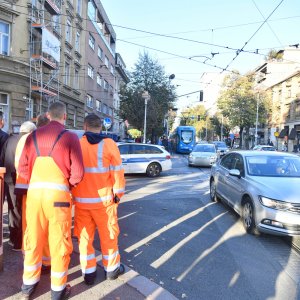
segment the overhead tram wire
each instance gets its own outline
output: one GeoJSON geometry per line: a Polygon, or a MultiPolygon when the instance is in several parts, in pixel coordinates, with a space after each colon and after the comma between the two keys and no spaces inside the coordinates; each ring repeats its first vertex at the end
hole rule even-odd
{"type": "MultiPolygon", "coordinates": [[[[120,39],[116,39],[119,41],[131,44],[140,47],[163,53],[168,54],[173,56],[191,60],[195,62],[204,64],[221,70],[223,71],[221,72],[226,71],[236,73],[235,71],[227,70],[229,66],[229,63],[225,69],[222,67],[204,62],[202,62],[179,55],[153,48],[142,45],[135,43],[130,42],[120,39]]],[[[241,51],[263,56],[265,56],[265,55],[257,52],[261,49],[257,49],[254,51],[246,51],[242,49],[247,45],[245,44],[243,48],[241,49],[232,48],[225,46],[215,45],[213,46],[225,48],[230,50],[230,49],[238,51],[238,55],[241,51]]],[[[83,29],[82,31],[84,31],[88,32],[92,34],[98,34],[97,30],[96,32],[95,32],[88,30],[83,29]]],[[[137,29],[129,28],[122,26],[126,29],[130,30],[143,31],[137,29]]],[[[19,14],[23,14],[28,16],[31,14],[25,13],[21,13],[19,14]]],[[[27,6],[17,5],[16,6],[24,7],[27,8],[27,6]]],[[[88,18],[81,18],[84,20],[91,20],[88,18]]],[[[203,43],[205,42],[195,41],[194,42],[203,43]]],[[[75,26],[70,26],[73,28],[78,28],[75,26]]],[[[214,45],[210,43],[209,43],[205,43],[209,45],[214,45]]],[[[110,24],[113,26],[118,26],[120,25],[116,25],[110,24]]],[[[254,35],[248,40],[247,44],[250,40],[254,35]]],[[[68,16],[65,14],[60,14],[66,16],[68,16]]],[[[236,56],[232,61],[238,56],[236,54],[236,56]]],[[[267,21],[265,21],[260,27],[266,22],[267,21]]],[[[154,35],[156,34],[154,33],[150,33],[154,35]]],[[[276,8],[272,13],[277,9],[278,8],[276,8]]],[[[175,37],[170,37],[173,38],[177,38],[175,37]]],[[[47,21],[51,21],[53,20],[49,20],[47,21]]],[[[61,22],[58,24],[62,24],[61,22]]],[[[194,40],[190,40],[191,42],[194,40]]],[[[182,41],[182,38],[178,38],[181,39],[182,41]]],[[[164,35],[159,35],[162,36],[164,35]]],[[[64,66],[59,66],[62,67],[64,66]]]]}
{"type": "MultiPolygon", "coordinates": [[[[266,22],[266,23],[271,31],[272,31],[273,34],[281,46],[283,47],[283,45],[281,41],[279,39],[277,35],[270,25],[269,22],[266,22]]],[[[252,0],[253,3],[256,8],[259,12],[261,16],[262,16],[264,20],[266,20],[263,14],[257,5],[255,1],[256,0],[252,0]]]]}
{"type": "Polygon", "coordinates": [[[271,16],[278,8],[282,3],[285,0],[281,0],[280,2],[269,15],[259,27],[252,35],[244,45],[241,49],[237,50],[235,57],[233,58],[223,70],[221,73],[225,71],[227,71],[228,68],[239,55],[242,52],[247,52],[243,50],[250,41],[257,33],[267,21],[271,16]]]}
{"type": "MultiPolygon", "coordinates": [[[[168,38],[181,40],[211,46],[213,46],[230,50],[234,51],[238,51],[241,49],[234,48],[227,46],[210,43],[206,42],[189,39],[184,38],[180,37],[176,37],[169,35],[165,34],[161,34],[147,31],[134,28],[127,27],[125,26],[108,23],[104,23],[106,24],[115,27],[123,28],[124,29],[129,30],[146,33],[151,35],[164,37],[168,38]]],[[[257,51],[251,51],[243,50],[243,52],[255,54],[259,54],[255,52],[257,51]]],[[[89,31],[89,30],[82,29],[82,31],[85,31],[91,33],[98,34],[98,32],[89,31]]],[[[27,8],[27,6],[19,5],[15,4],[15,6],[24,7],[22,8],[27,8]]],[[[30,15],[32,14],[19,12],[21,14],[27,15],[28,16],[32,16],[30,15]]],[[[51,19],[47,19],[45,18],[46,21],[53,22],[53,20],[51,19]]],[[[70,16],[67,14],[60,14],[60,16],[70,16]]],[[[92,20],[89,18],[82,18],[82,20],[92,20]]],[[[77,28],[76,26],[71,26],[70,27],[78,29],[77,28]]],[[[62,23],[56,22],[57,23],[62,25],[62,23]]],[[[241,25],[237,25],[237,27],[239,26],[241,25]]]]}

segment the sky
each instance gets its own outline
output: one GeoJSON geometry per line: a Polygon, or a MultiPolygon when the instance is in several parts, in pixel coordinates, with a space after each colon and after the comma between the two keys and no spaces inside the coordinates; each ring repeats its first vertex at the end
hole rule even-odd
{"type": "Polygon", "coordinates": [[[265,56],[271,49],[280,50],[300,42],[300,0],[187,0],[183,1],[175,0],[153,0],[149,1],[133,0],[100,0],[116,33],[116,52],[120,53],[129,71],[131,71],[138,60],[139,54],[146,52],[161,65],[164,67],[166,74],[174,74],[175,78],[170,83],[177,87],[178,98],[178,107],[199,101],[199,93],[192,93],[200,90],[207,84],[206,80],[225,74],[230,74],[230,71],[236,70],[243,74],[261,65],[264,61],[265,56]]]}

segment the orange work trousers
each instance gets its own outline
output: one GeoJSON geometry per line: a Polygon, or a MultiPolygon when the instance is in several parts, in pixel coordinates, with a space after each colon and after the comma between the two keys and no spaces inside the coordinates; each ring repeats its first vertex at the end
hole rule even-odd
{"type": "Polygon", "coordinates": [[[117,217],[117,204],[113,203],[106,207],[91,209],[82,209],[75,206],[75,217],[74,234],[78,237],[79,245],[81,267],[83,275],[90,274],[96,272],[96,259],[93,245],[95,230],[98,229],[100,244],[102,255],[102,261],[105,272],[111,272],[117,269],[120,265],[120,256],[118,248],[118,241],[119,229],[117,217]]]}
{"type": "MultiPolygon", "coordinates": [[[[27,225],[26,222],[26,203],[27,195],[23,195],[22,198],[22,223],[23,241],[23,246],[22,244],[23,254],[24,252],[24,237],[27,225]]],[[[42,265],[46,267],[49,267],[51,264],[51,259],[49,247],[48,239],[47,239],[43,248],[42,261],[42,265]]]]}

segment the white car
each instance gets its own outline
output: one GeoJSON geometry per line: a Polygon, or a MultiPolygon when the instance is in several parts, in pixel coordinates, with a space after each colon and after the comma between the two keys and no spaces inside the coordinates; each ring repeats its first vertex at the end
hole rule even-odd
{"type": "Polygon", "coordinates": [[[205,166],[207,167],[211,166],[216,162],[218,158],[218,154],[216,148],[214,144],[205,144],[201,143],[203,144],[196,144],[191,152],[188,157],[188,165],[191,166],[205,166]]]}
{"type": "Polygon", "coordinates": [[[151,177],[155,177],[159,176],[162,171],[166,171],[172,169],[171,154],[165,150],[163,146],[156,145],[152,144],[132,143],[117,143],[119,148],[122,159],[122,163],[126,174],[133,173],[144,173],[151,177]]]}

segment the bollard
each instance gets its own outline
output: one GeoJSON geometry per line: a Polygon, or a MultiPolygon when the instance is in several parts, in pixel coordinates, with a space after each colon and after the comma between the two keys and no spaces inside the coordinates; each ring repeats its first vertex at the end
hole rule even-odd
{"type": "Polygon", "coordinates": [[[0,271],[3,271],[3,211],[4,193],[4,175],[6,171],[6,168],[2,167],[0,167],[0,207],[0,271]]]}

